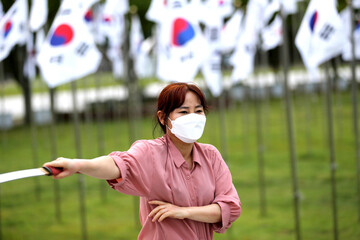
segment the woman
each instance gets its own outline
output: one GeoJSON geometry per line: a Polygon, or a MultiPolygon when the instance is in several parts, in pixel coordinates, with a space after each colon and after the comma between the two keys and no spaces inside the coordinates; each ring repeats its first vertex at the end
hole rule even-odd
{"type": "Polygon", "coordinates": [[[152,140],[141,140],[134,143],[127,152],[113,152],[107,156],[99,157],[91,160],[59,158],[52,162],[44,164],[44,166],[62,167],[64,170],[54,178],[63,178],[78,172],[97,178],[106,179],[112,188],[122,193],[140,196],[140,221],[143,226],[137,239],[176,240],[213,239],[213,231],[223,233],[239,217],[241,209],[239,197],[232,183],[230,171],[216,148],[211,145],[196,142],[202,135],[206,120],[205,114],[207,107],[204,96],[200,89],[193,84],[181,83],[176,83],[166,86],[162,91],[158,99],[157,120],[164,133],[163,137],[152,140]]]}

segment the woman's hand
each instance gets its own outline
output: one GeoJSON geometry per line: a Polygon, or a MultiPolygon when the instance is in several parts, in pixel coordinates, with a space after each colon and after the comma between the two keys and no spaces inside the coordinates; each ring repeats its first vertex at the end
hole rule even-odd
{"type": "Polygon", "coordinates": [[[157,207],[150,212],[149,217],[153,217],[152,221],[154,222],[158,220],[160,222],[169,217],[171,218],[182,219],[187,218],[188,213],[187,212],[186,207],[181,207],[168,203],[162,201],[154,200],[153,201],[149,201],[149,204],[155,205],[159,205],[157,207]]]}
{"type": "Polygon", "coordinates": [[[168,217],[178,219],[188,219],[201,222],[210,223],[217,223],[222,221],[221,209],[219,205],[215,203],[209,205],[201,206],[185,207],[181,207],[162,201],[154,200],[149,202],[149,204],[158,205],[157,207],[150,212],[149,217],[153,217],[152,221],[154,222],[158,220],[160,222],[168,217]]]}
{"type": "Polygon", "coordinates": [[[67,158],[60,157],[55,160],[51,162],[46,163],[42,166],[47,166],[64,168],[62,169],[64,170],[57,175],[52,177],[55,179],[59,179],[70,176],[71,175],[78,172],[80,167],[76,160],[71,159],[67,158]]]}

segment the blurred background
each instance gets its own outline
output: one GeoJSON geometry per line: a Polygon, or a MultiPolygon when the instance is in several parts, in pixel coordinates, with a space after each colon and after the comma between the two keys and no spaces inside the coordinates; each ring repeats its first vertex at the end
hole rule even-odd
{"type": "MultiPolygon", "coordinates": [[[[205,132],[199,142],[212,144],[218,148],[232,173],[233,181],[242,202],[242,215],[225,234],[215,234],[214,239],[347,239],[360,239],[360,156],[358,108],[360,41],[360,1],[331,0],[128,0],[0,0],[0,174],[18,170],[41,167],[43,163],[61,156],[72,158],[92,158],[115,151],[126,151],[136,139],[151,139],[162,135],[160,128],[155,128],[156,99],[163,87],[172,82],[194,82],[203,90],[210,105],[205,132]]],[[[139,198],[124,195],[110,189],[105,182],[80,175],[58,181],[45,177],[28,178],[0,184],[0,239],[136,239],[141,227],[138,218],[139,198]]]]}

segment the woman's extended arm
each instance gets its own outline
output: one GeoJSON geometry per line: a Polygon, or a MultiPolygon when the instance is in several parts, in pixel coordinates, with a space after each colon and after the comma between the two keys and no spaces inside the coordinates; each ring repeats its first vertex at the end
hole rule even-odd
{"type": "Polygon", "coordinates": [[[221,222],[221,208],[217,203],[204,206],[190,207],[181,207],[168,203],[160,201],[155,200],[148,203],[155,205],[159,205],[149,213],[149,217],[153,217],[152,221],[157,221],[162,222],[166,217],[181,219],[186,219],[184,218],[190,219],[196,221],[210,223],[216,223],[221,222]]]}
{"type": "Polygon", "coordinates": [[[61,157],[51,162],[45,163],[44,166],[48,166],[64,168],[62,172],[53,178],[58,179],[63,178],[71,175],[75,173],[79,173],[87,175],[96,178],[110,180],[120,178],[121,174],[112,157],[108,156],[103,156],[92,159],[70,159],[61,157]]]}

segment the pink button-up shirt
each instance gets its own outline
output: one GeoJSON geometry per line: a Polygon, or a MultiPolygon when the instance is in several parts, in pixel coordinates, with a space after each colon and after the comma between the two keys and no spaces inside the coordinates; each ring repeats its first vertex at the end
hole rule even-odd
{"type": "Polygon", "coordinates": [[[110,155],[114,160],[121,172],[122,179],[107,181],[113,189],[126,194],[140,196],[140,220],[142,228],[137,239],[146,240],[208,240],[213,239],[213,231],[224,233],[239,216],[241,211],[241,204],[236,190],[232,182],[231,174],[219,152],[213,145],[194,143],[193,152],[193,168],[189,170],[188,165],[179,151],[167,135],[153,140],[141,140],[134,143],[127,152],[112,152],[110,155]],[[167,218],[161,222],[152,222],[148,215],[156,206],[148,204],[152,200],[159,200],[183,207],[194,206],[203,206],[217,203],[221,209],[222,222],[214,224],[200,222],[187,219],[179,219],[167,218]]]}

